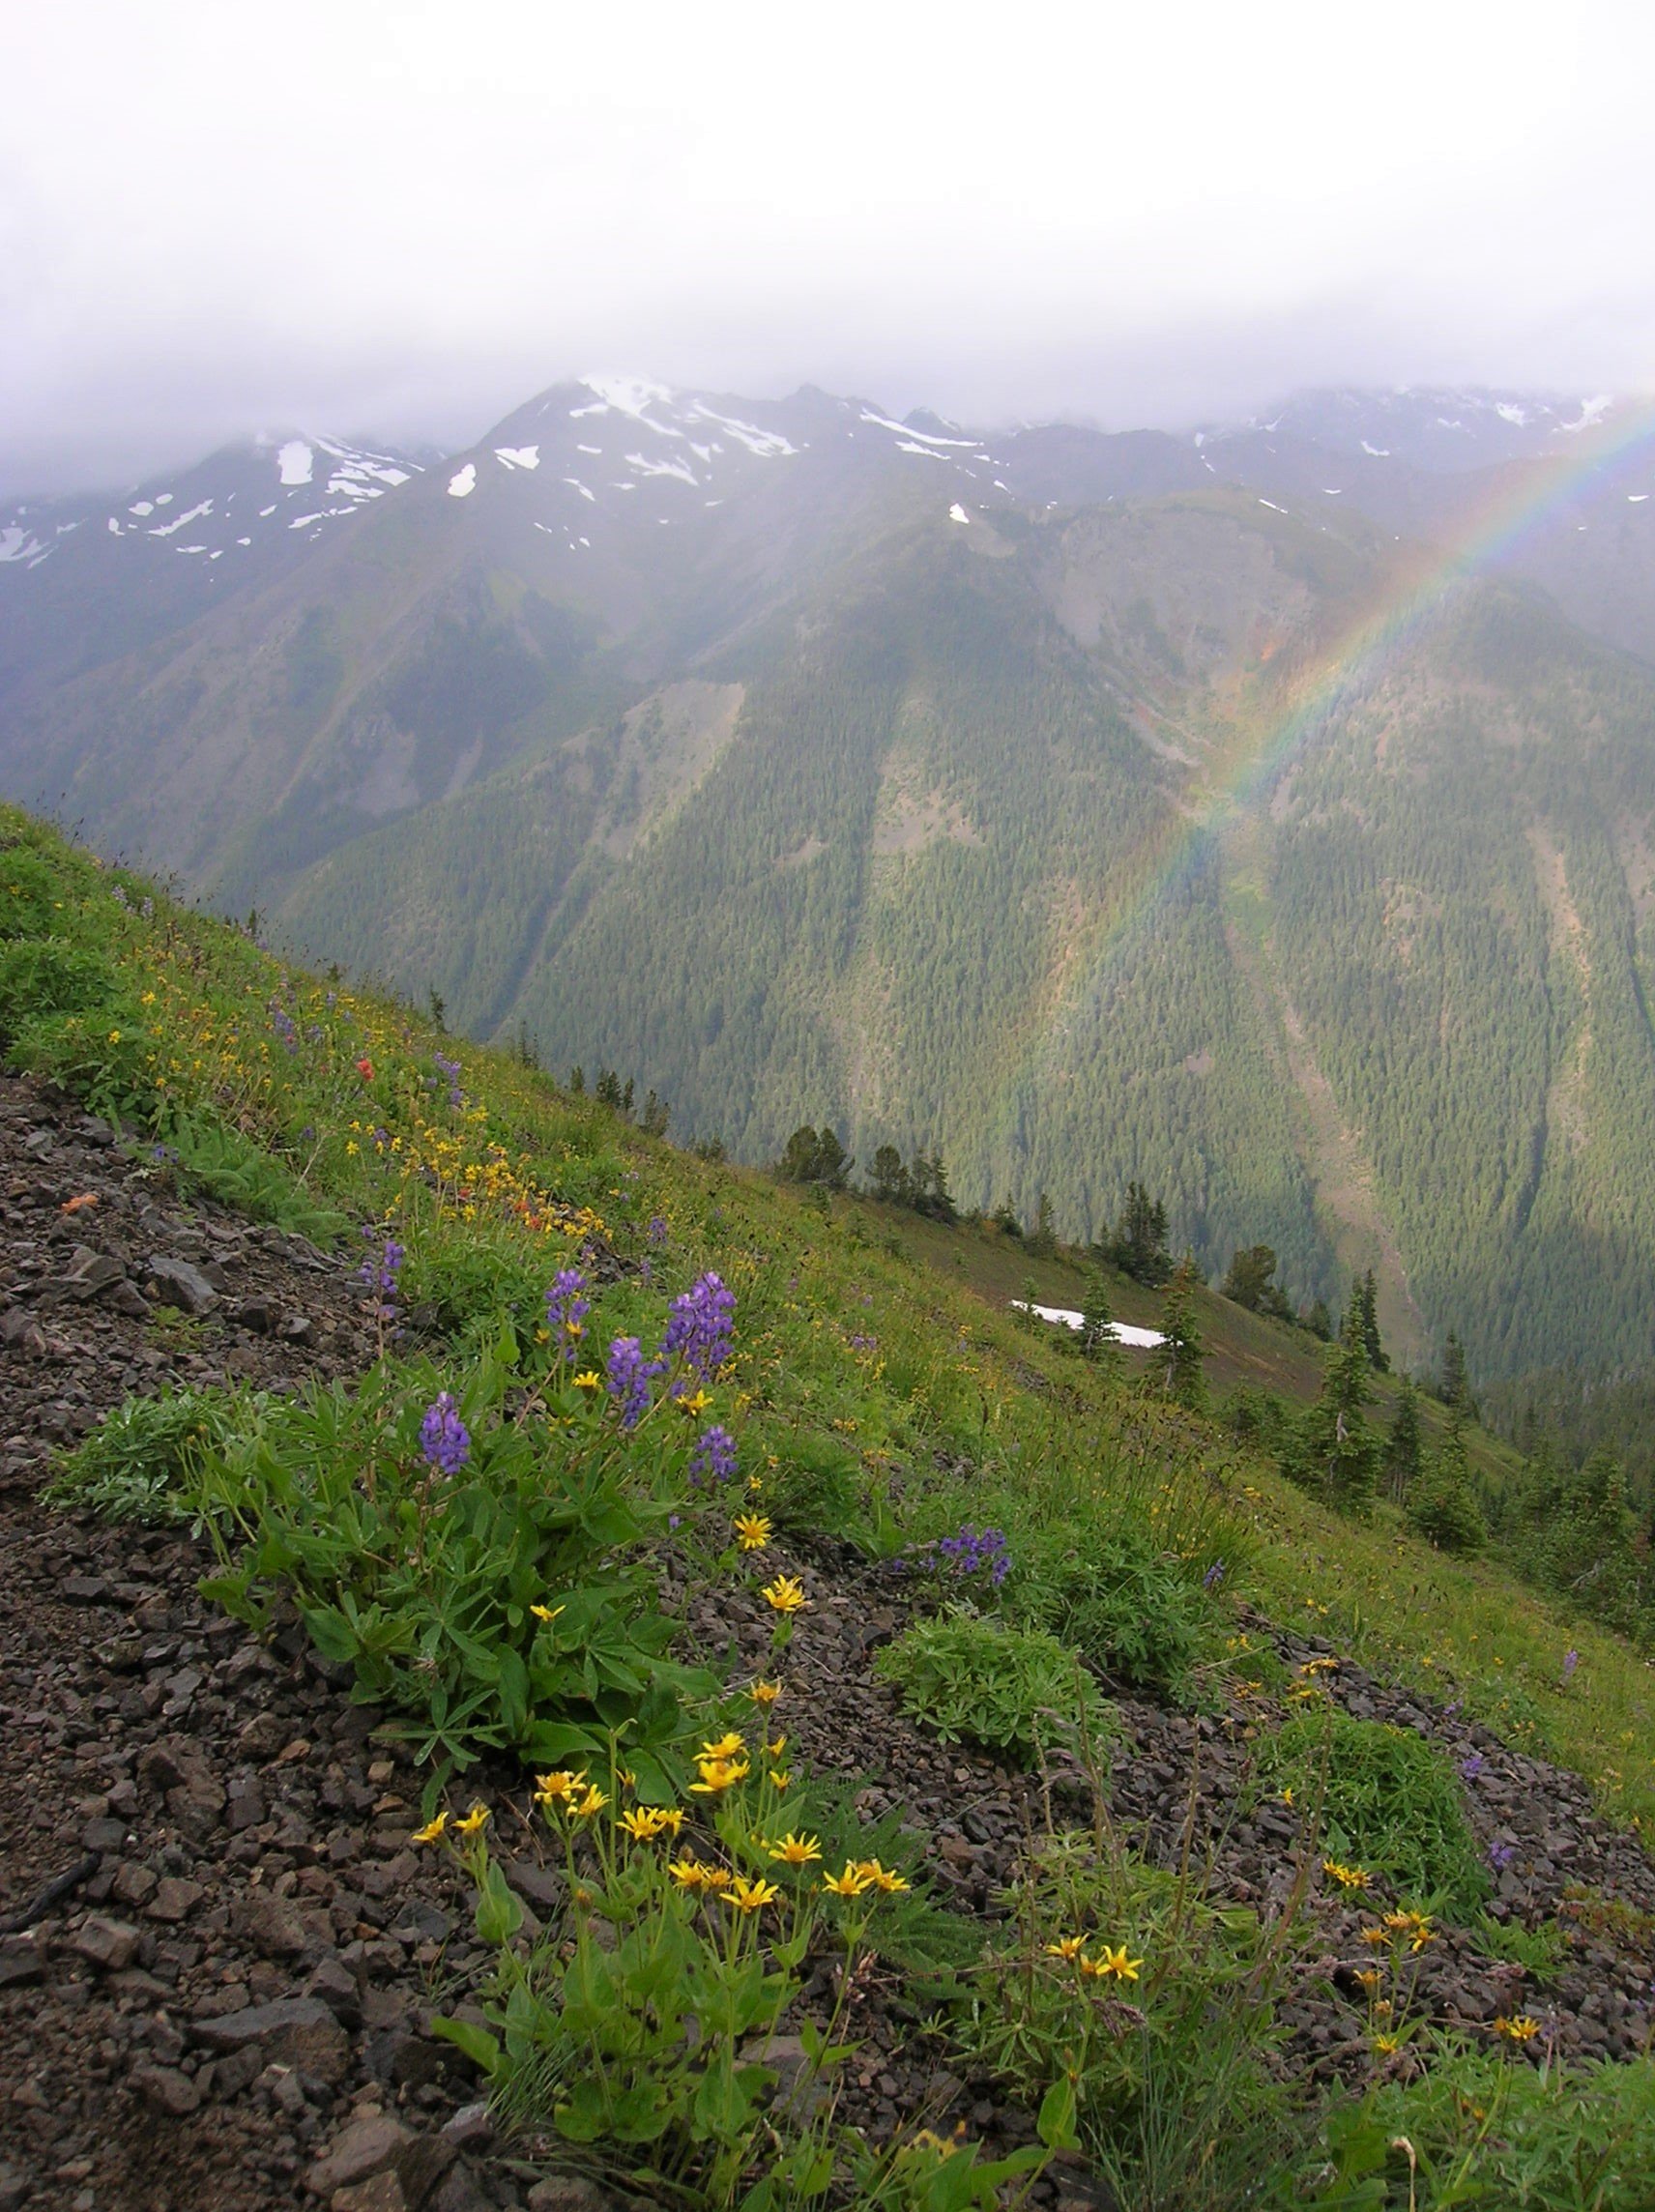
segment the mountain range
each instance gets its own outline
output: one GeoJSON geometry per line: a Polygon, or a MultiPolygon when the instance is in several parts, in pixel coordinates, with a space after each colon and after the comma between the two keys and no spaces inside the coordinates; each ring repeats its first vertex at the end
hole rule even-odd
{"type": "Polygon", "coordinates": [[[672,1100],[675,1132],[768,1159],[798,1121],[831,1122],[863,1161],[881,1142],[943,1150],[959,1203],[1033,1209],[1044,1190],[1066,1236],[1101,1236],[1132,1177],[1148,1181],[1209,1271],[1238,1244],[1271,1241],[1294,1298],[1344,1297],[1352,1271],[1375,1267],[1386,1338],[1421,1360],[1456,1326],[1485,1376],[1567,1361],[1609,1370],[1646,1355],[1655,1278],[1655,522],[1638,417],[1608,399],[1457,392],[1302,394],[1263,419],[1174,434],[1043,423],[988,432],[808,389],[774,403],[599,376],[538,395],[468,451],[443,456],[286,433],[110,498],[26,502],[0,512],[0,789],[267,923],[293,947],[440,994],[456,1028],[531,1041],[551,1065],[615,1066],[672,1100]]]}

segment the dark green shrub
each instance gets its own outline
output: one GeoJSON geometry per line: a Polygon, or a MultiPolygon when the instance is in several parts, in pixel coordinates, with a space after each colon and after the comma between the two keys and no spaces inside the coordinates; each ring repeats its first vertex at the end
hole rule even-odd
{"type": "Polygon", "coordinates": [[[119,992],[119,980],[113,968],[101,954],[55,938],[14,938],[0,945],[0,1049],[10,1048],[26,1023],[41,1017],[82,1012],[113,1003],[119,992]]]}
{"type": "Polygon", "coordinates": [[[1437,1898],[1461,1921],[1470,1918],[1489,1892],[1489,1878],[1466,1819],[1459,1782],[1445,1754],[1411,1731],[1357,1719],[1331,1706],[1295,1715],[1261,1746],[1260,1769],[1275,1786],[1291,1786],[1301,1806],[1321,1805],[1322,1846],[1332,1857],[1353,1861],[1414,1901],[1437,1898]]]}
{"type": "Polygon", "coordinates": [[[1196,1669],[1217,1648],[1218,1609],[1179,1560],[1157,1549],[1148,1538],[1124,1528],[1088,1540],[1084,1551],[1066,1544],[1061,1537],[1039,1539],[1012,1582],[1014,1607],[1021,1617],[1070,1645],[1102,1674],[1132,1687],[1185,1701],[1194,1692],[1196,1669]]]}

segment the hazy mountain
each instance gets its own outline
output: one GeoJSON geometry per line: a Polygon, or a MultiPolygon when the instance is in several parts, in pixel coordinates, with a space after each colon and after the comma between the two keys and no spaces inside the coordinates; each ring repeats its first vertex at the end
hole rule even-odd
{"type": "Polygon", "coordinates": [[[1176,436],[1044,425],[990,434],[807,389],[779,403],[682,393],[619,377],[553,389],[439,465],[289,439],[113,503],[7,517],[0,768],[9,796],[56,804],[100,842],[173,865],[222,900],[257,905],[305,948],[443,991],[452,1019],[480,1034],[528,1033],[554,1063],[616,1064],[672,1099],[679,1128],[766,1157],[800,1119],[834,1121],[854,1149],[941,1144],[965,1203],[1053,1201],[1065,1231],[1099,1233],[1130,1175],[1147,1176],[1209,1267],[1261,1237],[1279,1246],[1294,1292],[1339,1295],[1351,1266],[1378,1266],[1387,1331],[1417,1352],[1457,1324],[1487,1368],[1632,1356],[1655,1270],[1655,1065],[1644,995],[1655,849],[1655,586],[1637,447],[1563,480],[1604,404],[1483,393],[1307,394],[1262,421],[1176,436]],[[1465,584],[1340,679],[1341,648],[1497,527],[1507,579],[1465,584]]]}

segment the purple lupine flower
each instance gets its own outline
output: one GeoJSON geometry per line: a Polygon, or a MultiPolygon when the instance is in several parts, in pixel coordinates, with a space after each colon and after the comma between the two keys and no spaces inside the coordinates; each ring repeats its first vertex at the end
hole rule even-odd
{"type": "Polygon", "coordinates": [[[711,1381],[733,1351],[733,1329],[736,1296],[715,1272],[707,1272],[673,1302],[659,1353],[663,1362],[676,1356],[700,1380],[711,1381]]]}
{"type": "Polygon", "coordinates": [[[1580,1653],[1572,1647],[1565,1655],[1562,1664],[1562,1680],[1566,1683],[1570,1681],[1579,1664],[1580,1653]]]}
{"type": "Polygon", "coordinates": [[[736,1442],[729,1431],[721,1425],[712,1425],[702,1433],[688,1466],[689,1481],[698,1487],[710,1482],[727,1482],[736,1475],[738,1466],[736,1442]]]}
{"type": "Polygon", "coordinates": [[[665,1245],[669,1237],[669,1226],[664,1216],[658,1214],[652,1217],[647,1227],[647,1238],[653,1248],[658,1249],[665,1245]]]}
{"type": "Polygon", "coordinates": [[[299,1047],[297,1028],[291,1016],[277,1001],[272,1000],[269,1006],[273,1029],[290,1057],[297,1054],[299,1047]]]}
{"type": "Polygon", "coordinates": [[[1001,1586],[1011,1569],[1011,1556],[1004,1532],[992,1527],[979,1531],[966,1524],[957,1535],[932,1540],[914,1549],[910,1562],[917,1571],[947,1575],[953,1580],[985,1578],[995,1588],[1001,1586]]]}
{"type": "Polygon", "coordinates": [[[618,1403],[623,1428],[633,1428],[649,1407],[649,1382],[661,1371],[662,1361],[646,1361],[637,1337],[621,1337],[612,1341],[606,1358],[607,1386],[610,1397],[618,1403]]]}
{"type": "Polygon", "coordinates": [[[876,1336],[858,1333],[851,1335],[848,1340],[849,1348],[857,1352],[873,1352],[878,1350],[878,1340],[876,1336]]]}
{"type": "Polygon", "coordinates": [[[1515,1854],[1515,1847],[1505,1842],[1495,1842],[1490,1846],[1487,1856],[1491,1869],[1496,1873],[1501,1872],[1510,1864],[1515,1854]]]}
{"type": "Polygon", "coordinates": [[[547,1326],[554,1334],[573,1341],[583,1333],[583,1324],[592,1301],[584,1295],[588,1287],[586,1278],[579,1268],[559,1269],[545,1295],[547,1326]]]}
{"type": "Polygon", "coordinates": [[[439,1053],[433,1053],[432,1057],[436,1066],[449,1085],[449,1101],[451,1108],[458,1110],[464,1103],[465,1094],[459,1083],[460,1063],[456,1061],[449,1060],[439,1053]]]}
{"type": "MultiPolygon", "coordinates": [[[[407,1255],[403,1245],[387,1236],[379,1253],[370,1252],[359,1271],[361,1280],[368,1290],[376,1295],[375,1317],[381,1321],[390,1321],[395,1318],[399,1272],[407,1255]]],[[[371,1226],[364,1226],[363,1235],[370,1239],[377,1234],[371,1226]]]]}
{"type": "Polygon", "coordinates": [[[1459,1772],[1466,1781],[1472,1781],[1482,1772],[1485,1762],[1481,1755],[1473,1752],[1460,1761],[1459,1772]]]}
{"type": "Polygon", "coordinates": [[[444,1390],[428,1409],[421,1423],[421,1448],[428,1463],[442,1473],[453,1475],[470,1458],[470,1436],[459,1416],[455,1401],[450,1392],[444,1390]]]}
{"type": "Polygon", "coordinates": [[[1203,1577],[1203,1588],[1208,1591],[1216,1589],[1223,1580],[1226,1572],[1226,1561],[1221,1557],[1211,1564],[1203,1577]]]}

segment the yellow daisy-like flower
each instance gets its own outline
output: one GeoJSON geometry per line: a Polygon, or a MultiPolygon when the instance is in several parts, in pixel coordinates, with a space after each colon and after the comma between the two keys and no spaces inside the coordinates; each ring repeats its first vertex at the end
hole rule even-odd
{"type": "Polygon", "coordinates": [[[704,1742],[698,1757],[703,1760],[730,1760],[739,1756],[745,1748],[744,1739],[739,1732],[731,1731],[715,1740],[704,1742]]]}
{"type": "Polygon", "coordinates": [[[711,1404],[711,1399],[705,1390],[698,1388],[695,1392],[676,1400],[680,1412],[691,1420],[699,1418],[711,1404]]]}
{"type": "Polygon", "coordinates": [[[564,1604],[551,1609],[536,1603],[528,1609],[533,1616],[548,1625],[557,1619],[566,1608],[564,1604]]]}
{"type": "Polygon", "coordinates": [[[635,1842],[645,1843],[655,1841],[664,1834],[676,1834],[682,1816],[657,1807],[642,1807],[623,1812],[615,1823],[635,1842]]]}
{"type": "Polygon", "coordinates": [[[781,1894],[776,1884],[761,1877],[750,1879],[744,1877],[735,1877],[725,1894],[725,1902],[738,1910],[746,1913],[754,1912],[774,1902],[781,1894]]]}
{"type": "Polygon", "coordinates": [[[1517,2044],[1528,2043],[1540,2032],[1540,2023],[1531,2016],[1520,2015],[1512,2018],[1498,2017],[1494,2023],[1494,2031],[1502,2038],[1517,2044]]]}
{"type": "Polygon", "coordinates": [[[789,1739],[785,1733],[781,1733],[765,1745],[766,1754],[772,1760],[780,1759],[789,1739]]]}
{"type": "Polygon", "coordinates": [[[1390,1939],[1388,1933],[1383,1927],[1377,1926],[1361,1929],[1359,1939],[1365,1943],[1378,1947],[1388,1946],[1390,1939]]]}
{"type": "Polygon", "coordinates": [[[445,1811],[437,1814],[431,1821],[413,1833],[411,1840],[416,1845],[433,1844],[443,1837],[449,1822],[449,1814],[445,1811]]]}
{"type": "Polygon", "coordinates": [[[782,1693],[783,1684],[761,1679],[751,1685],[748,1694],[752,1701],[762,1708],[767,1709],[772,1705],[782,1693]]]}
{"type": "Polygon", "coordinates": [[[742,1514],[735,1517],[733,1524],[741,1552],[750,1552],[766,1548],[772,1535],[772,1524],[767,1517],[755,1514],[742,1514]]]}
{"type": "Polygon", "coordinates": [[[1374,2039],[1373,2048],[1378,2054],[1387,2056],[1395,2053],[1401,2048],[1401,2038],[1393,2034],[1379,2034],[1374,2039]]]}
{"type": "Polygon", "coordinates": [[[779,1574],[770,1584],[763,1587],[761,1594],[769,1605],[779,1615],[788,1615],[804,1608],[808,1603],[800,1582],[795,1578],[779,1574]]]}
{"type": "Polygon", "coordinates": [[[848,1862],[842,1874],[836,1877],[825,1872],[823,1881],[825,1891],[843,1898],[854,1898],[864,1894],[870,1884],[857,1863],[848,1862]]]}
{"type": "Polygon", "coordinates": [[[887,1895],[907,1891],[911,1886],[907,1879],[891,1870],[886,1870],[878,1859],[859,1862],[858,1870],[873,1887],[887,1895]]]}
{"type": "Polygon", "coordinates": [[[1322,1872],[1343,1889],[1361,1890],[1368,1888],[1369,1877],[1365,1870],[1344,1864],[1328,1857],[1322,1861],[1322,1872]]]}
{"type": "Polygon", "coordinates": [[[572,1386],[584,1392],[593,1393],[602,1388],[602,1379],[595,1370],[586,1370],[572,1377],[572,1386]]]}
{"type": "Polygon", "coordinates": [[[784,1769],[769,1769],[769,1781],[778,1793],[786,1792],[791,1781],[791,1771],[784,1769]]]}
{"type": "Polygon", "coordinates": [[[1094,1962],[1083,1957],[1082,1969],[1102,1978],[1115,1978],[1124,1981],[1138,1981],[1139,1969],[1145,1962],[1142,1958],[1134,1960],[1128,1957],[1126,1945],[1112,1947],[1104,1945],[1099,1956],[1094,1962]]]}
{"type": "Polygon", "coordinates": [[[716,1759],[705,1757],[698,1761],[700,1779],[688,1786],[691,1793],[714,1796],[722,1794],[748,1775],[751,1766],[745,1759],[716,1759]]]}
{"type": "Polygon", "coordinates": [[[768,1846],[768,1854],[771,1860],[797,1868],[801,1868],[822,1857],[819,1838],[813,1835],[799,1835],[790,1831],[778,1843],[768,1846]]]}
{"type": "Polygon", "coordinates": [[[557,1770],[537,1778],[535,1801],[545,1810],[556,1804],[572,1799],[587,1783],[587,1771],[557,1770]]]}
{"type": "Polygon", "coordinates": [[[1382,1978],[1379,1968],[1368,1968],[1357,1971],[1354,1977],[1358,1984],[1371,1993],[1379,1988],[1382,1978]]]}
{"type": "Polygon", "coordinates": [[[594,1784],[588,1784],[579,1796],[569,1804],[570,1817],[579,1819],[594,1819],[610,1802],[607,1793],[594,1784]]]}
{"type": "Polygon", "coordinates": [[[1072,1936],[1062,1937],[1045,1947],[1046,1955],[1058,1958],[1066,1962],[1072,1962],[1079,1958],[1085,1947],[1086,1938],[1082,1936],[1072,1936]]]}
{"type": "Polygon", "coordinates": [[[1292,1808],[1294,1803],[1293,1790],[1290,1785],[1281,1790],[1281,1803],[1288,1808],[1292,1808]]]}
{"type": "Polygon", "coordinates": [[[713,1871],[692,1853],[686,1852],[678,1859],[669,1862],[667,1869],[670,1877],[681,1887],[689,1890],[699,1890],[709,1886],[709,1877],[713,1871]]]}
{"type": "Polygon", "coordinates": [[[466,1816],[455,1819],[453,1824],[457,1833],[472,1835],[479,1832],[488,1822],[490,1816],[488,1809],[479,1802],[475,1802],[466,1816]]]}

